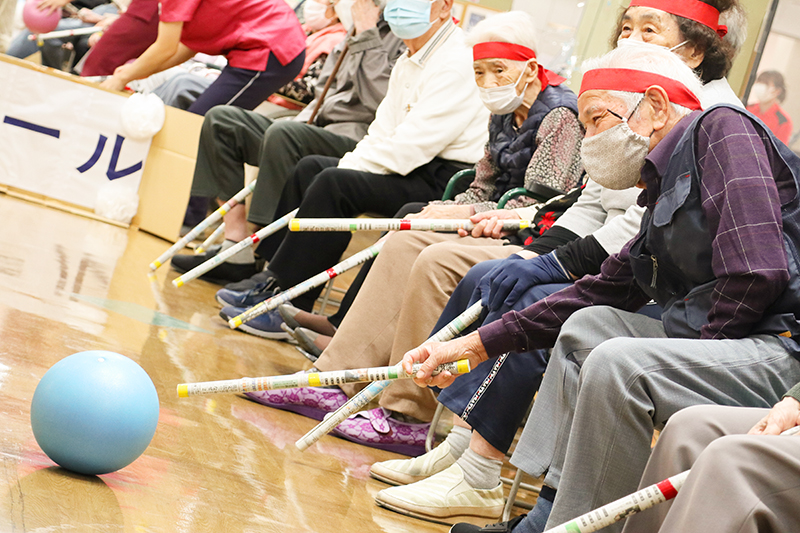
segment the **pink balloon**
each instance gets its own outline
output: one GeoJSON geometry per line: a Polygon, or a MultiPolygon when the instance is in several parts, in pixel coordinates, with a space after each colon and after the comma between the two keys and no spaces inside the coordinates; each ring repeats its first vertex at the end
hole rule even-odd
{"type": "Polygon", "coordinates": [[[48,15],[47,10],[39,10],[37,6],[42,0],[27,0],[23,9],[23,21],[27,28],[34,34],[47,33],[55,30],[61,18],[61,10],[57,9],[48,15]]]}

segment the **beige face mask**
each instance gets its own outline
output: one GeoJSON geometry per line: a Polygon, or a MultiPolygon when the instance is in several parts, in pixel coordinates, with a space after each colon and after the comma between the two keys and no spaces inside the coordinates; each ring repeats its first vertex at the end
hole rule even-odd
{"type": "Polygon", "coordinates": [[[635,186],[640,180],[642,167],[649,152],[650,142],[649,137],[634,132],[628,124],[628,118],[621,117],[621,123],[599,134],[584,139],[581,146],[581,155],[583,164],[589,178],[606,188],[616,190],[623,190],[635,186]]]}

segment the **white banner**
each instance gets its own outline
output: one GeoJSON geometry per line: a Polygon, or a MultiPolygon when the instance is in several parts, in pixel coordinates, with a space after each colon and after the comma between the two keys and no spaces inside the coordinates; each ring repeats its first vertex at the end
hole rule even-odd
{"type": "Polygon", "coordinates": [[[0,183],[93,209],[99,190],[110,181],[137,191],[151,140],[137,141],[123,136],[120,116],[125,97],[6,62],[0,60],[0,183]]]}

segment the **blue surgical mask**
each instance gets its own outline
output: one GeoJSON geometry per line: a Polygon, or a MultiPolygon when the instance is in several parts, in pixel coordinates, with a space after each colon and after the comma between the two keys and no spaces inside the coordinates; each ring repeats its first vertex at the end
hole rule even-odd
{"type": "Polygon", "coordinates": [[[414,39],[421,36],[427,32],[433,24],[430,20],[432,2],[427,0],[390,0],[387,4],[384,10],[384,18],[389,25],[392,32],[402,39],[407,40],[414,39]]]}

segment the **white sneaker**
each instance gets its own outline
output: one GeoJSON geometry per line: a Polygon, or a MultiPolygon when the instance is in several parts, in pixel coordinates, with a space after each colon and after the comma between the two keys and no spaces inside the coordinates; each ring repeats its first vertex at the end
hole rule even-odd
{"type": "Polygon", "coordinates": [[[390,460],[376,463],[371,466],[370,475],[374,478],[392,485],[404,485],[416,482],[427,478],[444,470],[454,464],[456,460],[450,452],[450,445],[445,441],[429,452],[415,458],[400,460],[390,460]]]}
{"type": "Polygon", "coordinates": [[[405,486],[391,487],[380,491],[376,496],[376,504],[401,513],[426,518],[445,518],[453,516],[467,515],[499,520],[503,510],[504,502],[502,482],[492,489],[474,489],[465,481],[463,471],[459,464],[454,464],[447,469],[424,480],[405,486]]]}

